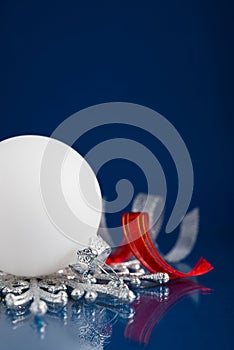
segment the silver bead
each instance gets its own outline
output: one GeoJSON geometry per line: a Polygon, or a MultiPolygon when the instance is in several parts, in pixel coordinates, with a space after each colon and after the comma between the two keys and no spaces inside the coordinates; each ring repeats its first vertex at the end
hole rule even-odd
{"type": "Polygon", "coordinates": [[[75,300],[79,300],[84,294],[84,289],[79,288],[75,288],[75,290],[74,288],[71,294],[71,297],[75,300]]]}
{"type": "Polygon", "coordinates": [[[87,293],[86,291],[85,298],[86,300],[92,302],[93,302],[97,299],[98,293],[94,291],[88,291],[87,293]]]}
{"type": "Polygon", "coordinates": [[[47,305],[44,301],[40,300],[41,301],[35,301],[31,304],[30,309],[31,313],[38,316],[42,316],[46,313],[48,309],[47,305]]]}
{"type": "Polygon", "coordinates": [[[136,287],[136,288],[140,286],[141,284],[141,282],[139,278],[135,277],[131,279],[130,284],[132,287],[136,287]]]}
{"type": "Polygon", "coordinates": [[[138,263],[135,263],[130,267],[136,271],[139,271],[141,269],[141,265],[137,262],[138,263]]]}
{"type": "Polygon", "coordinates": [[[170,279],[168,274],[166,273],[158,273],[155,275],[158,275],[158,279],[160,283],[167,283],[169,280],[170,279]]]}

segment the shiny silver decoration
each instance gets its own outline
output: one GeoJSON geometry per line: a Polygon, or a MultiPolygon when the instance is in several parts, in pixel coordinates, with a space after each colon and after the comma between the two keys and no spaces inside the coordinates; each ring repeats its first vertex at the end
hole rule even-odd
{"type": "MultiPolygon", "coordinates": [[[[135,260],[132,265],[128,263],[129,264],[122,263],[124,264],[117,264],[113,266],[116,270],[119,277],[120,279],[121,277],[122,282],[136,288],[140,287],[144,282],[148,282],[152,283],[156,285],[159,285],[167,283],[170,279],[168,274],[166,273],[161,272],[155,273],[145,273],[145,270],[135,264],[135,260]]],[[[94,276],[96,280],[105,281],[111,280],[113,276],[112,275],[111,270],[108,275],[100,272],[97,272],[94,276]]]]}
{"type": "Polygon", "coordinates": [[[0,302],[0,316],[1,318],[5,317],[11,324],[13,329],[30,326],[39,336],[42,340],[46,335],[48,326],[51,321],[55,320],[65,325],[69,324],[70,331],[77,340],[77,346],[84,345],[88,348],[103,349],[104,345],[109,344],[112,333],[112,327],[118,320],[123,321],[127,321],[134,318],[135,313],[132,307],[128,304],[111,302],[109,298],[100,299],[100,302],[96,301],[95,303],[89,301],[84,298],[78,301],[74,301],[70,298],[66,306],[61,309],[57,309],[57,312],[51,311],[49,308],[47,313],[43,315],[41,314],[33,315],[28,308],[7,309],[6,305],[0,302]]]}
{"type": "Polygon", "coordinates": [[[51,276],[49,280],[48,277],[42,278],[30,278],[22,277],[19,279],[15,276],[3,273],[0,273],[0,290],[3,297],[2,300],[5,301],[7,308],[15,311],[19,311],[25,309],[23,308],[29,309],[31,313],[37,315],[42,316],[47,312],[49,303],[55,307],[61,308],[66,305],[68,300],[68,296],[66,292],[67,287],[62,279],[59,279],[59,274],[51,276]]]}
{"type": "Polygon", "coordinates": [[[75,300],[77,300],[84,296],[86,300],[94,301],[99,294],[111,297],[117,299],[121,302],[125,302],[130,303],[135,299],[135,295],[129,288],[121,279],[118,281],[113,281],[112,278],[105,280],[106,284],[100,283],[91,283],[89,279],[87,282],[81,282],[77,279],[77,275],[73,270],[74,278],[70,278],[66,280],[66,285],[72,289],[71,297],[75,300]]]}
{"type": "MultiPolygon", "coordinates": [[[[3,303],[0,303],[0,318],[6,317],[14,330],[20,327],[29,327],[37,333],[41,339],[45,338],[47,332],[51,321],[55,320],[63,325],[69,325],[70,331],[77,340],[77,344],[78,348],[83,345],[88,348],[103,349],[104,346],[110,342],[112,333],[112,328],[117,321],[125,324],[130,322],[134,325],[137,320],[137,314],[135,309],[142,301],[142,296],[146,300],[155,300],[155,303],[166,303],[169,296],[169,288],[165,286],[161,285],[153,288],[140,288],[137,292],[137,300],[131,305],[124,303],[116,303],[110,298],[98,299],[95,303],[88,301],[84,298],[78,301],[74,301],[70,298],[66,306],[56,312],[48,312],[44,315],[38,313],[34,318],[27,308],[17,309],[7,309],[3,303]]],[[[137,324],[135,332],[138,332],[137,324]]]]}
{"type": "Polygon", "coordinates": [[[77,272],[83,276],[83,280],[87,280],[88,279],[90,274],[99,268],[100,268],[104,265],[107,258],[110,254],[111,253],[111,249],[109,245],[100,237],[98,235],[98,237],[91,239],[89,247],[86,247],[82,250],[78,250],[77,253],[77,262],[74,264],[70,266],[73,270],[77,272]]]}
{"type": "Polygon", "coordinates": [[[137,288],[146,283],[151,283],[158,285],[168,282],[169,276],[165,273],[146,274],[137,260],[133,260],[125,263],[117,264],[112,267],[106,264],[105,261],[110,252],[110,246],[99,237],[91,241],[90,246],[77,252],[77,262],[53,275],[36,277],[32,278],[26,277],[18,277],[0,272],[0,294],[8,309],[18,313],[24,313],[24,309],[30,311],[32,315],[43,316],[52,308],[53,312],[58,312],[67,305],[70,296],[75,302],[83,298],[89,303],[95,302],[98,297],[106,296],[111,298],[119,303],[131,303],[137,297],[129,287],[137,288]]]}
{"type": "MultiPolygon", "coordinates": [[[[67,305],[69,297],[76,302],[84,297],[86,301],[93,302],[102,295],[112,298],[120,303],[131,303],[136,297],[134,293],[129,289],[128,285],[136,288],[141,286],[143,282],[151,282],[155,285],[160,285],[167,282],[169,279],[167,274],[163,273],[149,274],[145,274],[141,268],[136,269],[135,272],[130,272],[126,266],[122,271],[117,274],[119,279],[116,279],[116,275],[112,276],[112,272],[105,274],[100,270],[84,282],[83,275],[80,275],[75,271],[70,268],[66,268],[53,275],[37,278],[31,278],[23,277],[19,279],[11,275],[3,273],[0,274],[0,290],[2,295],[2,299],[6,304],[7,308],[16,312],[21,310],[28,309],[33,315],[42,316],[50,309],[59,310],[67,305]],[[90,282],[93,279],[95,283],[90,282]]],[[[135,265],[129,265],[132,267],[135,265]]]]}
{"type": "Polygon", "coordinates": [[[130,290],[126,284],[121,281],[115,281],[111,280],[104,284],[92,283],[90,278],[85,283],[82,276],[68,268],[53,275],[37,278],[31,278],[23,277],[19,280],[14,276],[3,273],[0,274],[0,291],[2,295],[2,301],[6,302],[6,307],[11,310],[18,311],[26,309],[30,310],[31,313],[38,316],[42,316],[51,308],[58,311],[67,304],[69,296],[76,301],[83,297],[90,302],[94,302],[99,295],[104,295],[118,300],[119,302],[128,303],[132,302],[135,298],[134,293],[130,290]]]}
{"type": "MultiPolygon", "coordinates": [[[[108,293],[118,294],[118,299],[114,298],[98,298],[95,289],[95,284],[89,283],[81,283],[71,269],[68,268],[48,277],[28,279],[24,278],[18,281],[12,276],[0,272],[0,281],[1,291],[5,290],[6,295],[5,299],[13,300],[13,304],[0,303],[0,317],[6,317],[11,323],[13,329],[24,326],[33,328],[42,340],[46,335],[49,322],[54,319],[64,325],[69,324],[69,328],[73,335],[77,340],[77,346],[92,348],[103,350],[104,346],[110,342],[112,333],[112,327],[118,320],[125,324],[130,322],[133,324],[137,321],[135,308],[141,301],[141,297],[155,299],[155,302],[167,302],[169,294],[169,288],[163,285],[154,286],[153,288],[139,288],[136,292],[136,301],[132,304],[126,303],[126,296],[129,301],[129,290],[123,282],[110,280],[106,285],[96,283],[98,289],[107,286],[108,293]],[[40,290],[46,291],[53,296],[60,294],[71,296],[68,300],[65,298],[67,304],[62,308],[39,298],[44,294],[40,290]],[[12,295],[19,296],[21,300],[28,295],[28,290],[33,296],[33,302],[23,306],[22,302],[15,305],[15,301],[12,295]],[[126,293],[122,295],[123,299],[119,299],[119,290],[126,293]]],[[[97,291],[103,293],[104,289],[97,291]]]]}

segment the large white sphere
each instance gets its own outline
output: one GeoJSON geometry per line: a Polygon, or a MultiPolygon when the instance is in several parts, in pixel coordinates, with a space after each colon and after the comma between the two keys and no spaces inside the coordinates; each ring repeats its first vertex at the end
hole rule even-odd
{"type": "Polygon", "coordinates": [[[38,276],[53,273],[66,266],[76,261],[76,251],[88,245],[91,238],[96,236],[101,217],[101,192],[95,175],[86,161],[74,150],[62,142],[42,136],[29,135],[14,137],[0,142],[0,270],[20,276],[38,276]],[[48,162],[49,156],[42,169],[42,163],[45,157],[45,152],[48,148],[48,141],[55,161],[48,162]],[[57,164],[55,160],[64,157],[59,175],[54,168],[57,164]],[[60,189],[52,185],[60,183],[60,189]],[[82,166],[82,181],[79,175],[82,166]],[[62,195],[64,203],[59,201],[62,195]],[[88,200],[85,195],[87,189],[88,200]]]}

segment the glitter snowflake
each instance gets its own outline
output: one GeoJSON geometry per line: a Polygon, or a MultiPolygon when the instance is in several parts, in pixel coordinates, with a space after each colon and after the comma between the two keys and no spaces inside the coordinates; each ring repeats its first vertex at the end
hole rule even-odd
{"type": "Polygon", "coordinates": [[[102,296],[109,297],[121,303],[130,303],[135,299],[135,295],[131,289],[129,289],[128,284],[134,287],[139,287],[143,281],[146,281],[159,284],[167,282],[169,278],[167,274],[160,273],[154,274],[145,274],[144,270],[134,262],[114,266],[117,272],[112,273],[112,268],[107,274],[98,269],[94,274],[79,274],[76,270],[74,266],[62,270],[55,274],[49,276],[29,278],[25,277],[18,278],[15,276],[1,272],[0,275],[0,290],[2,299],[5,303],[7,308],[19,312],[28,309],[32,314],[40,316],[45,314],[49,307],[59,310],[67,304],[70,297],[74,302],[83,298],[88,302],[92,302],[96,300],[98,296],[102,296]]]}

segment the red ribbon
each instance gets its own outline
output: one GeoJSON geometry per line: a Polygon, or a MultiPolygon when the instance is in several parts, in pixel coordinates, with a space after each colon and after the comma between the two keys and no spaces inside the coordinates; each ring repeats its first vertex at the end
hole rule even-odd
{"type": "Polygon", "coordinates": [[[160,271],[168,273],[171,279],[184,278],[201,275],[213,270],[213,266],[207,261],[201,257],[191,271],[187,273],[181,272],[174,268],[163,259],[158,252],[153,243],[148,232],[147,233],[149,219],[147,213],[124,213],[122,216],[122,228],[125,236],[120,245],[110,256],[107,260],[108,264],[126,261],[134,255],[147,270],[152,273],[160,271]]]}

